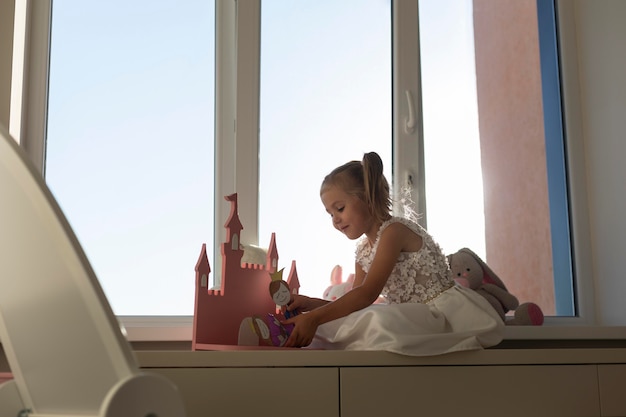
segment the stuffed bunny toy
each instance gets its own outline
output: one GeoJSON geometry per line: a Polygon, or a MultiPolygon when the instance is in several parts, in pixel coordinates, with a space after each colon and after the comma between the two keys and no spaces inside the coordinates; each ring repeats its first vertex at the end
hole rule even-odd
{"type": "Polygon", "coordinates": [[[468,248],[464,248],[453,254],[447,256],[453,276],[457,284],[473,289],[487,300],[498,313],[506,325],[543,325],[544,315],[539,306],[534,303],[524,303],[520,305],[518,299],[508,291],[504,283],[481,258],[468,248]],[[508,311],[514,311],[514,317],[505,316],[508,311]]]}
{"type": "Polygon", "coordinates": [[[354,282],[354,274],[349,274],[349,275],[345,282],[342,279],[342,267],[338,265],[335,265],[331,272],[331,285],[324,290],[322,299],[323,298],[324,300],[333,301],[342,296],[346,293],[351,290],[354,282]]]}

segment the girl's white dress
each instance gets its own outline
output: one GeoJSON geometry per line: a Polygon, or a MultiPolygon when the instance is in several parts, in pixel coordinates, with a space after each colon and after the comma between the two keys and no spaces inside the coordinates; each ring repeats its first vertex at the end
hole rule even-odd
{"type": "Polygon", "coordinates": [[[407,355],[419,356],[434,355],[457,351],[483,348],[498,344],[502,339],[504,324],[496,312],[485,299],[472,290],[455,284],[445,256],[439,246],[425,230],[416,223],[401,217],[393,217],[381,225],[375,244],[371,246],[364,236],[357,245],[356,260],[363,269],[367,273],[374,258],[381,233],[392,223],[401,222],[423,238],[423,246],[418,252],[402,252],[381,294],[389,304],[375,304],[344,317],[319,326],[311,348],[353,350],[382,350],[407,355]]]}

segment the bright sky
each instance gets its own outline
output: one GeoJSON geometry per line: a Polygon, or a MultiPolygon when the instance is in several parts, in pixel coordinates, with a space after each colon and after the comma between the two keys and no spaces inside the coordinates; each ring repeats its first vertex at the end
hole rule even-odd
{"type": "MultiPolygon", "coordinates": [[[[53,19],[47,180],[82,243],[117,315],[192,315],[194,268],[202,242],[212,247],[213,141],[213,46],[214,2],[202,0],[136,2],[60,0],[54,2],[53,19]]],[[[271,232],[276,232],[281,266],[288,267],[295,258],[304,294],[320,296],[329,283],[331,267],[340,263],[347,275],[353,268],[354,243],[334,230],[318,198],[321,178],[340,163],[361,158],[364,151],[376,150],[386,162],[386,175],[391,179],[391,28],[389,0],[310,0],[278,1],[264,0],[262,14],[260,246],[268,245],[271,232]]],[[[466,245],[483,254],[484,250],[482,194],[480,183],[478,140],[471,22],[471,1],[421,1],[422,52],[429,230],[449,254],[466,245]]]]}

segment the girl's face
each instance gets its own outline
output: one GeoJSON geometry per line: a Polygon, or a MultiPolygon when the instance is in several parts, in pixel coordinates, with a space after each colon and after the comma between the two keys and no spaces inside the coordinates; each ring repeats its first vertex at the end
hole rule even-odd
{"type": "Polygon", "coordinates": [[[352,240],[356,239],[365,234],[372,240],[375,239],[377,231],[377,225],[374,219],[369,213],[367,206],[363,201],[356,196],[345,193],[340,187],[334,186],[328,186],[321,194],[321,199],[326,210],[331,216],[334,227],[352,240]]]}

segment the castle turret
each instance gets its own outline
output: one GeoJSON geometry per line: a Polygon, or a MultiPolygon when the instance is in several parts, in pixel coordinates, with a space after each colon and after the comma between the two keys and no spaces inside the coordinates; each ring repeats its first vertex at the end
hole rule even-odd
{"type": "Polygon", "coordinates": [[[206,250],[206,244],[202,244],[201,251],[197,262],[195,267],[196,275],[196,281],[198,287],[208,289],[208,285],[209,275],[211,271],[206,250]]]}
{"type": "Polygon", "coordinates": [[[270,243],[267,251],[266,264],[266,269],[271,273],[276,272],[278,264],[278,253],[275,240],[275,233],[272,233],[270,243]]]}
{"type": "Polygon", "coordinates": [[[243,226],[239,218],[238,211],[238,204],[237,193],[235,193],[225,197],[226,200],[231,202],[231,208],[229,216],[224,226],[226,229],[226,243],[231,243],[231,248],[234,250],[238,250],[240,237],[243,226]]]}
{"type": "Polygon", "coordinates": [[[241,265],[241,260],[243,256],[244,252],[240,244],[241,231],[244,229],[238,214],[238,202],[237,193],[234,193],[225,197],[226,200],[231,202],[231,208],[229,216],[224,226],[226,230],[226,241],[221,245],[222,261],[222,267],[221,290],[226,291],[228,276],[227,272],[231,267],[226,263],[232,263],[237,266],[241,265]]]}
{"type": "Polygon", "coordinates": [[[290,289],[293,294],[298,294],[299,292],[300,285],[295,261],[296,260],[292,261],[290,273],[287,280],[288,286],[289,284],[290,289]]]}
{"type": "Polygon", "coordinates": [[[195,295],[194,314],[194,320],[192,344],[192,349],[195,350],[197,346],[195,346],[197,338],[196,332],[198,328],[196,324],[196,318],[205,316],[208,312],[207,308],[207,300],[209,296],[209,276],[211,271],[206,250],[206,244],[203,244],[201,250],[198,260],[195,267],[196,277],[195,295]]]}

